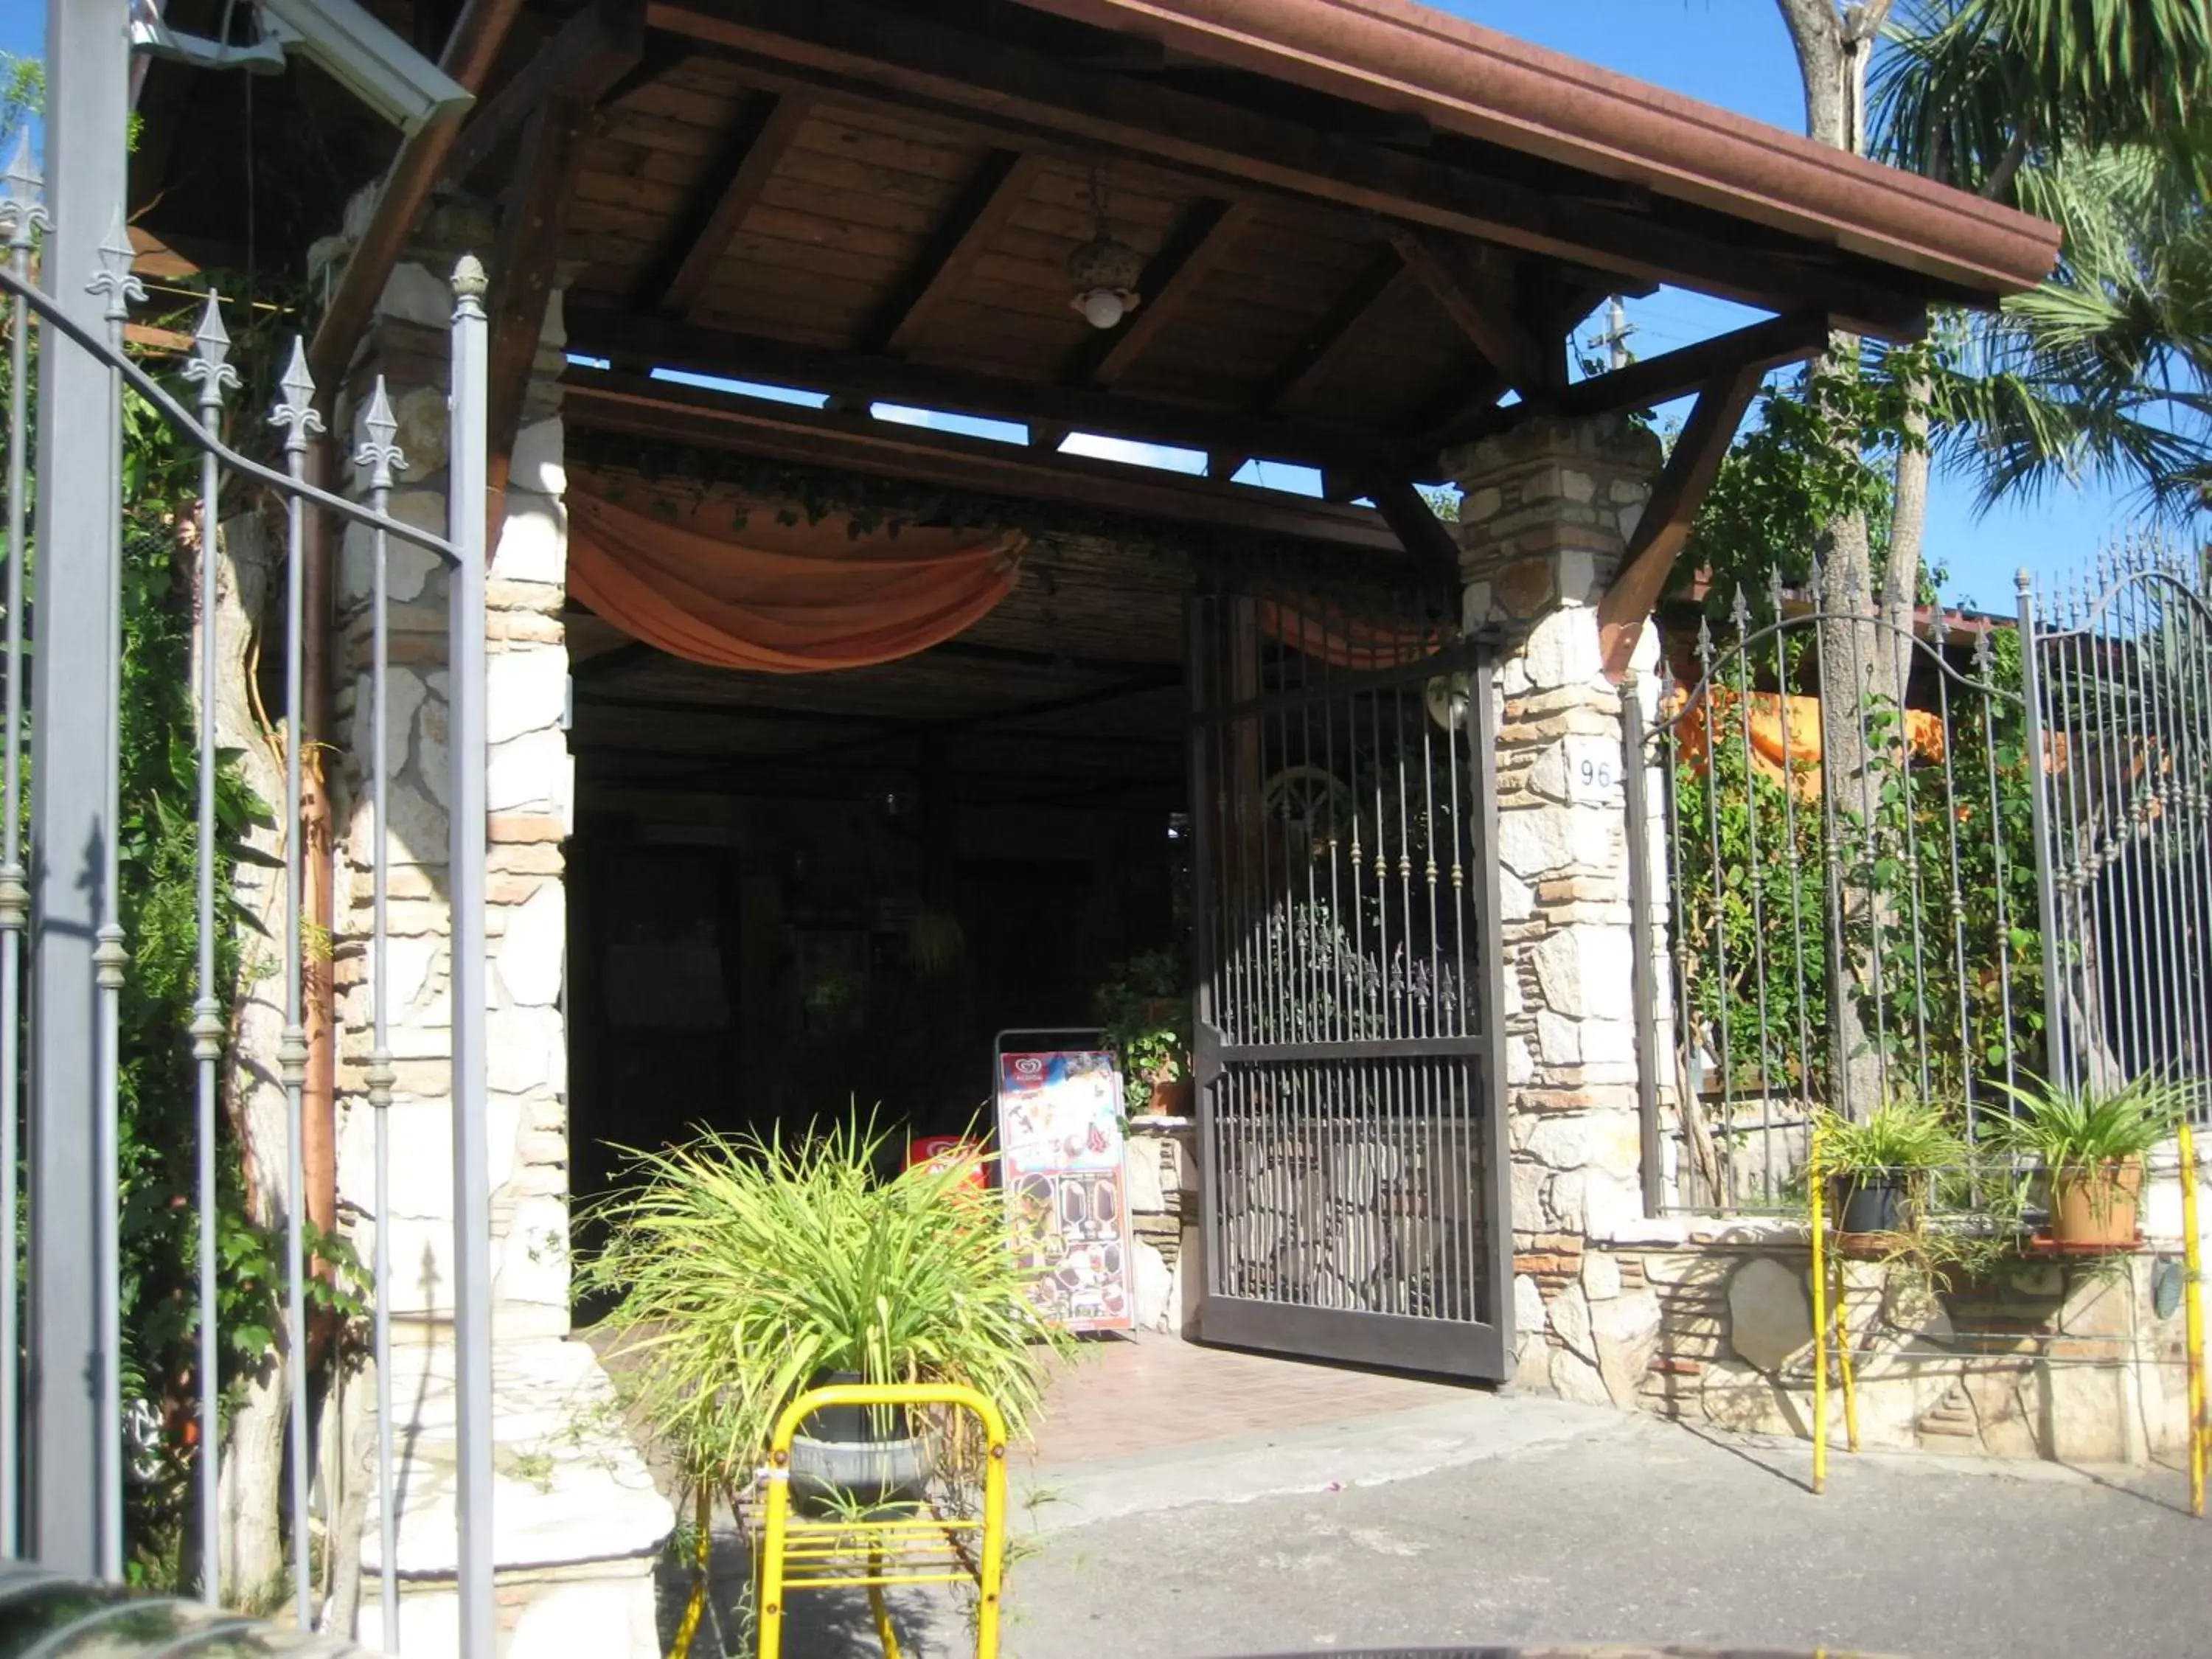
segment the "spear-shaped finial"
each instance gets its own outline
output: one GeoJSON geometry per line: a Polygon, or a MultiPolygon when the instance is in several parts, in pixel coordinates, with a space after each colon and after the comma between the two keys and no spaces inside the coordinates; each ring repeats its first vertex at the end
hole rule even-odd
{"type": "Polygon", "coordinates": [[[307,362],[303,340],[295,335],[291,356],[280,383],[281,398],[270,417],[270,424],[285,428],[284,447],[288,453],[304,453],[307,434],[324,431],[324,422],[313,406],[314,384],[307,362]]]}
{"type": "Polygon", "coordinates": [[[384,376],[379,375],[362,422],[368,438],[356,452],[355,463],[370,470],[369,487],[373,490],[387,490],[392,486],[394,471],[405,470],[406,461],[403,453],[394,441],[398,425],[391,406],[384,376]]]}
{"type": "Polygon", "coordinates": [[[3,173],[0,173],[0,230],[4,230],[11,250],[28,251],[35,231],[49,225],[48,215],[43,203],[43,181],[32,151],[28,131],[20,131],[15,149],[3,173]]]}
{"type": "Polygon", "coordinates": [[[240,384],[238,372],[227,362],[232,343],[222,314],[219,295],[210,289],[193,337],[194,349],[183,371],[185,378],[201,386],[201,404],[204,408],[220,404],[224,390],[240,384]]]}
{"type": "Polygon", "coordinates": [[[146,298],[144,288],[131,270],[135,254],[118,209],[98,248],[99,270],[87,284],[87,291],[106,296],[106,319],[112,325],[127,318],[130,302],[146,298]]]}

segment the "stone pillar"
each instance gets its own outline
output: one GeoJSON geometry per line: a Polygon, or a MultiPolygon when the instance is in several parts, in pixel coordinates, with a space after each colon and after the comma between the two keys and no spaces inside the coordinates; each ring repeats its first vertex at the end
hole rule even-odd
{"type": "MultiPolygon", "coordinates": [[[[525,404],[488,581],[488,1105],[495,1338],[495,1508],[499,1518],[498,1599],[506,1659],[590,1651],[623,1659],[658,1655],[652,1568],[675,1518],[626,1437],[611,1385],[586,1344],[570,1342],[563,854],[572,804],[563,611],[567,523],[558,383],[565,343],[556,289],[525,404]]],[[[447,574],[435,558],[395,543],[388,549],[389,1031],[398,1077],[391,1113],[391,1214],[374,1214],[374,1118],[364,1078],[371,1045],[370,939],[374,826],[363,762],[370,747],[371,539],[356,528],[341,547],[338,731],[350,733],[336,949],[340,1043],[339,1193],[364,1264],[371,1260],[375,1225],[390,1228],[395,1417],[401,1458],[398,1562],[405,1579],[401,1629],[409,1655],[451,1653],[457,1638],[453,1422],[450,919],[447,878],[447,574]]],[[[356,447],[375,375],[385,376],[407,466],[391,501],[392,515],[442,531],[447,522],[449,274],[460,252],[492,246],[489,223],[449,209],[433,215],[389,281],[341,399],[335,429],[356,447]]],[[[364,1592],[356,1626],[362,1641],[380,1646],[379,1523],[372,1500],[362,1524],[364,1592]]],[[[366,1470],[374,1435],[374,1382],[364,1376],[348,1396],[361,1447],[333,1456],[366,1470]]]]}
{"type": "MultiPolygon", "coordinates": [[[[559,296],[556,294],[513,459],[510,489],[489,581],[489,842],[487,933],[493,956],[489,1065],[496,1334],[561,1336],[568,1329],[565,1041],[561,1006],[566,928],[562,878],[572,778],[565,735],[568,663],[562,619],[566,536],[557,380],[562,361],[559,296]]],[[[452,1304],[446,847],[446,574],[433,556],[396,542],[389,547],[390,1026],[398,1080],[392,1110],[393,1309],[403,1321],[448,1317],[452,1304]]],[[[340,1198],[360,1214],[373,1215],[373,1121],[363,1078],[369,1047],[372,808],[368,792],[370,537],[354,526],[341,546],[339,728],[353,739],[337,947],[342,1042],[340,1198]]],[[[447,511],[447,330],[453,304],[446,272],[477,227],[458,215],[433,223],[434,243],[397,267],[380,303],[373,339],[349,382],[337,428],[355,447],[374,375],[385,375],[406,465],[391,502],[394,516],[443,531],[447,511]]]]}
{"type": "MultiPolygon", "coordinates": [[[[1502,631],[1507,643],[1498,672],[1498,830],[1506,1012],[1504,1052],[1510,1115],[1516,1373],[1522,1385],[1592,1402],[1632,1403],[1657,1334],[1657,1304],[1645,1287],[1625,1284],[1607,1257],[1584,1249],[1643,1218],[1620,695],[1602,672],[1595,605],[1618,566],[1661,463],[1656,438],[1623,420],[1533,422],[1446,459],[1464,491],[1461,522],[1468,625],[1502,631]]],[[[1633,659],[1650,712],[1656,636],[1648,628],[1633,659]]]]}

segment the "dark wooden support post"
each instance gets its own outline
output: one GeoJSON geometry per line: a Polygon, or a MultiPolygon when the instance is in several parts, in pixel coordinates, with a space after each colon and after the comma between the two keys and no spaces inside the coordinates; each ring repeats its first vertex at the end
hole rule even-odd
{"type": "Polygon", "coordinates": [[[1745,413],[1763,378],[1764,369],[1747,363],[1723,370],[1705,385],[1691,417],[1679,438],[1625,552],[1622,563],[1599,604],[1597,618],[1605,672],[1617,684],[1625,672],[1644,626],[1656,605],[1702,501],[1711,484],[1745,413]]]}
{"type": "Polygon", "coordinates": [[[495,268],[489,368],[489,545],[495,548],[508,468],[531,375],[541,339],[574,177],[586,107],[574,98],[554,97],[540,106],[525,131],[514,174],[504,200],[495,268]]]}
{"type": "Polygon", "coordinates": [[[690,316],[743,222],[761,195],[783,154],[811,112],[811,100],[798,94],[761,94],[746,109],[702,178],[697,196],[686,206],[646,293],[640,294],[641,308],[677,317],[690,316]]]}
{"type": "Polygon", "coordinates": [[[904,273],[863,331],[856,349],[866,354],[902,356],[911,350],[934,310],[955,288],[1029,193],[1041,167],[1040,160],[1010,149],[988,151],[911,268],[904,273]]]}
{"type": "MultiPolygon", "coordinates": [[[[444,165],[459,126],[456,118],[427,124],[405,140],[387,170],[368,224],[337,281],[309,345],[309,365],[325,415],[387,280],[444,165]]],[[[467,91],[480,91],[520,9],[523,0],[469,0],[447,38],[438,64],[441,70],[467,91]]]]}
{"type": "Polygon", "coordinates": [[[594,106],[641,60],[645,52],[644,9],[641,0],[592,0],[550,39],[536,56],[467,118],[445,160],[444,176],[449,181],[465,181],[483,166],[499,149],[524,132],[538,111],[553,97],[568,96],[588,107],[594,106]]]}
{"type": "Polygon", "coordinates": [[[1409,481],[1396,480],[1371,486],[1367,494],[1409,556],[1447,591],[1456,594],[1461,578],[1462,552],[1460,540],[1451,527],[1439,520],[1427,497],[1409,481]]]}

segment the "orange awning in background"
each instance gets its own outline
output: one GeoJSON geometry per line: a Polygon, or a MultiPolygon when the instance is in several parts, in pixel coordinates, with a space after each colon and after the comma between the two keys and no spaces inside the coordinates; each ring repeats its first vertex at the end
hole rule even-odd
{"type": "Polygon", "coordinates": [[[571,474],[568,590],[605,621],[662,651],[707,665],[791,675],[861,666],[910,656],[961,633],[994,609],[1012,588],[1026,537],[1015,531],[944,531],[913,527],[854,535],[843,515],[799,526],[779,523],[773,507],[757,507],[740,527],[728,501],[648,515],[614,503],[584,478],[571,474]]]}
{"type": "MultiPolygon", "coordinates": [[[[1727,687],[1711,687],[1687,707],[1687,693],[1677,691],[1669,704],[1683,761],[1703,775],[1717,734],[1721,744],[1743,742],[1747,730],[1749,757],[1754,773],[1779,786],[1787,782],[1802,799],[1819,799],[1821,789],[1821,713],[1818,697],[1765,692],[1741,693],[1727,687]]],[[[1906,738],[1915,755],[1939,763],[1946,753],[1947,736],[1941,717],[1932,711],[1908,710],[1905,714],[1906,738]]]]}
{"type": "Polygon", "coordinates": [[[1310,657],[1350,672],[1380,672],[1419,662],[1449,643],[1442,630],[1420,626],[1367,621],[1321,601],[1291,598],[1282,601],[1260,599],[1254,605],[1258,625],[1268,636],[1310,657]]]}

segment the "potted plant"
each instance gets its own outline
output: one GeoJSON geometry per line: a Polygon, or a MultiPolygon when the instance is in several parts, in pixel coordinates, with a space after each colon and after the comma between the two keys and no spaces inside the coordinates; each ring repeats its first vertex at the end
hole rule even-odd
{"type": "Polygon", "coordinates": [[[1095,1013],[1117,1059],[1124,1086],[1126,1108],[1131,1115],[1185,1117],[1190,1115],[1194,1086],[1191,1058],[1192,1007],[1179,956],[1163,951],[1139,955],[1117,965],[1096,993],[1095,1013]]]}
{"type": "Polygon", "coordinates": [[[2042,1173],[2048,1190],[2051,1244],[2062,1250],[2094,1251],[2128,1249],[2136,1243],[2137,1209],[2148,1154],[2175,1130],[2197,1102],[2202,1085],[2146,1073],[2113,1088],[2089,1081],[2075,1087],[2030,1078],[2028,1086],[1998,1084],[2018,1109],[1998,1125],[1997,1136],[2003,1148],[2033,1161],[2042,1173]]]}
{"type": "MultiPolygon", "coordinates": [[[[885,1176],[886,1136],[858,1120],[789,1142],[702,1132],[696,1140],[658,1152],[634,1153],[629,1182],[597,1209],[605,1243],[580,1266],[580,1282],[617,1298],[601,1328],[611,1335],[610,1364],[623,1380],[635,1412],[697,1490],[738,1493],[750,1487],[783,1410],[807,1389],[835,1382],[964,1383],[994,1401],[1017,1432],[1036,1414],[1050,1356],[1069,1340],[1042,1320],[1029,1294],[1033,1273],[1009,1244],[1003,1208],[975,1190],[967,1164],[927,1160],[885,1176]]],[[[936,1474],[921,1425],[897,1414],[855,1408],[816,1413],[793,1447],[794,1492],[838,1508],[865,1508],[915,1498],[936,1474]]]]}
{"type": "Polygon", "coordinates": [[[1879,1249],[1880,1242],[1913,1231],[1924,1214],[1935,1173],[1963,1163],[1967,1151],[1942,1107],[1936,1103],[1903,1099],[1881,1105],[1863,1120],[1854,1121],[1825,1110],[1819,1122],[1821,1146],[1820,1174],[1826,1179],[1840,1249],[1879,1249]]]}

